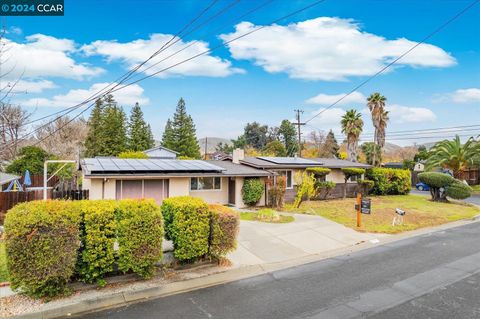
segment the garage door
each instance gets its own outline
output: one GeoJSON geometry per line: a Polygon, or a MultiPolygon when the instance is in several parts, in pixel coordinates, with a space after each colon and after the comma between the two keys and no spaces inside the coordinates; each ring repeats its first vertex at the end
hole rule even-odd
{"type": "Polygon", "coordinates": [[[157,180],[116,180],[116,200],[131,198],[132,199],[145,198],[153,198],[160,205],[163,199],[168,197],[169,185],[169,180],[165,179],[161,179],[157,180]]]}

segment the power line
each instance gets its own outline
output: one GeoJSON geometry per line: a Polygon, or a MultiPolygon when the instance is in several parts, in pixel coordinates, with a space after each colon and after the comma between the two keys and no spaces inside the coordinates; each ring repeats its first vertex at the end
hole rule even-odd
{"type": "MultiPolygon", "coordinates": [[[[480,130],[480,125],[478,125],[478,126],[470,128],[466,128],[462,129],[463,128],[453,129],[434,129],[422,131],[422,130],[416,131],[418,130],[414,130],[404,133],[395,133],[391,132],[391,133],[387,132],[387,136],[391,137],[395,137],[408,136],[422,134],[442,134],[460,132],[476,131],[480,130]]],[[[370,134],[365,134],[361,136],[367,137],[371,137],[374,135],[370,134]]]]}
{"type": "Polygon", "coordinates": [[[368,78],[356,86],[350,91],[315,115],[306,121],[305,124],[311,121],[315,118],[322,114],[322,113],[336,105],[350,95],[385,71],[386,70],[426,41],[433,36],[442,30],[448,25],[454,21],[478,3],[480,0],[475,0],[469,5],[441,25],[432,32],[425,37],[419,42],[382,68],[378,71],[372,76],[368,78]]]}
{"type": "MultiPolygon", "coordinates": [[[[313,3],[279,18],[271,22],[267,25],[264,25],[258,28],[251,31],[245,33],[211,49],[202,52],[189,58],[174,64],[171,66],[158,71],[150,75],[144,77],[120,87],[115,89],[110,90],[109,93],[112,93],[134,84],[160,73],[187,62],[202,55],[206,54],[226,45],[232,42],[249,35],[277,22],[285,19],[304,11],[313,7],[325,1],[326,0],[318,0],[313,3]]],[[[33,145],[36,145],[55,133],[62,128],[54,131],[41,140],[33,145]]],[[[70,120],[67,124],[82,114],[91,107],[94,105],[92,103],[89,107],[76,116],[70,120]]]]}
{"type": "MultiPolygon", "coordinates": [[[[476,134],[452,134],[454,135],[438,136],[423,136],[399,138],[387,138],[386,140],[394,141],[403,140],[412,140],[431,139],[445,139],[452,138],[458,135],[460,137],[472,137],[476,134]]],[[[360,138],[359,141],[370,141],[368,140],[367,140],[360,138]]],[[[480,136],[480,130],[478,133],[478,136],[480,136]]]]}
{"type": "MultiPolygon", "coordinates": [[[[23,126],[28,125],[33,123],[55,115],[60,114],[69,110],[73,110],[78,108],[92,101],[102,97],[110,93],[112,91],[108,91],[102,94],[101,92],[105,90],[110,86],[115,85],[112,89],[117,87],[127,80],[139,69],[149,61],[178,41],[178,40],[172,44],[169,44],[177,37],[181,40],[180,35],[194,23],[218,2],[220,0],[213,0],[210,4],[199,13],[195,18],[190,21],[179,31],[168,40],[161,48],[156,51],[148,58],[133,68],[128,71],[106,86],[92,95],[82,102],[73,106],[43,117],[31,121],[24,124],[23,126]]],[[[189,34],[198,29],[198,27],[193,30],[189,31],[185,36],[189,34]]],[[[235,0],[234,3],[236,3],[241,0],[235,0]]],[[[70,111],[66,113],[67,115],[70,111]]]]}
{"type": "MultiPolygon", "coordinates": [[[[146,60],[141,63],[103,88],[82,102],[78,104],[58,112],[52,113],[55,115],[65,113],[48,122],[36,128],[34,131],[30,132],[18,139],[19,140],[23,139],[38,132],[43,128],[54,122],[60,118],[70,113],[88,103],[103,97],[112,92],[116,88],[130,78],[133,74],[150,60],[171,46],[171,41],[178,37],[213,6],[213,5],[220,0],[214,0],[193,19],[171,38],[159,49],[155,52],[146,60]],[[115,85],[105,93],[100,93],[113,84],[115,85]]],[[[22,126],[24,126],[49,117],[53,115],[49,115],[26,123],[22,126]]],[[[94,105],[92,104],[83,111],[74,117],[73,117],[72,121],[77,118],[87,110],[91,108],[94,105]]],[[[199,28],[198,27],[193,30],[191,30],[185,35],[187,35],[199,28]]],[[[17,141],[11,141],[12,145],[17,141]]],[[[53,135],[57,130],[49,135],[53,135]]],[[[237,2],[241,0],[236,0],[233,2],[237,2]]],[[[6,142],[4,146],[8,144],[6,142]]],[[[71,121],[66,122],[70,123],[71,121]]]]}

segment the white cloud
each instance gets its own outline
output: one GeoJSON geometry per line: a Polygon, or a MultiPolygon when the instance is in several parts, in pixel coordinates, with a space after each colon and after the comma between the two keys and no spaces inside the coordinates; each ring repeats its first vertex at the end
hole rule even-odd
{"type": "MultiPolygon", "coordinates": [[[[130,69],[148,58],[168,41],[171,39],[172,35],[166,34],[152,34],[149,39],[140,39],[125,43],[120,43],[116,41],[96,41],[88,45],[84,45],[82,49],[87,56],[98,55],[105,56],[108,62],[117,61],[124,63],[126,68],[130,69]]],[[[156,75],[157,77],[164,78],[172,76],[197,76],[224,77],[236,73],[243,73],[243,70],[232,67],[230,61],[206,54],[172,68],[156,75]]],[[[209,49],[208,43],[200,41],[195,43],[179,41],[174,45],[164,51],[142,68],[142,70],[169,56],[186,45],[193,44],[188,48],[158,64],[147,71],[144,72],[149,75],[196,55],[209,49]]]]}
{"type": "MultiPolygon", "coordinates": [[[[389,113],[389,119],[391,123],[400,123],[398,124],[407,123],[415,123],[434,122],[437,118],[435,114],[431,109],[423,107],[415,107],[407,106],[396,104],[388,104],[385,108],[389,113]]],[[[361,112],[363,115],[364,119],[366,118],[370,119],[371,115],[368,108],[364,108],[361,112]]]]}
{"type": "Polygon", "coordinates": [[[467,89],[459,89],[452,93],[451,96],[452,101],[456,103],[463,103],[480,102],[480,88],[469,88],[467,89]]]}
{"type": "MultiPolygon", "coordinates": [[[[29,106],[48,107],[68,107],[76,105],[81,102],[82,102],[97,92],[106,87],[110,83],[96,83],[88,89],[79,89],[71,90],[63,95],[56,95],[50,99],[44,98],[34,98],[21,102],[21,105],[29,106]]],[[[149,103],[149,99],[143,96],[144,90],[140,85],[134,84],[114,93],[115,100],[122,106],[132,106],[137,102],[144,105],[149,103]]]]}
{"type": "Polygon", "coordinates": [[[334,107],[329,109],[321,108],[313,112],[305,118],[308,119],[317,114],[321,113],[321,114],[312,119],[308,124],[305,131],[312,130],[321,130],[327,132],[331,129],[336,134],[341,134],[341,129],[340,125],[341,117],[347,112],[343,109],[334,107]]]}
{"type": "Polygon", "coordinates": [[[76,52],[76,45],[74,41],[67,39],[61,39],[41,34],[35,34],[26,37],[26,42],[19,43],[5,38],[5,51],[3,59],[2,72],[7,73],[7,79],[14,80],[20,77],[25,79],[43,77],[57,77],[77,79],[89,78],[104,73],[103,69],[86,64],[76,62],[71,55],[76,52]]]}
{"type": "Polygon", "coordinates": [[[24,80],[20,80],[17,82],[10,82],[7,84],[9,87],[15,85],[12,91],[16,92],[35,93],[40,93],[47,89],[52,89],[57,87],[52,81],[44,80],[28,81],[24,80]]]}
{"type": "MultiPolygon", "coordinates": [[[[311,104],[330,105],[336,102],[343,97],[347,93],[343,93],[335,95],[330,95],[321,93],[305,101],[306,103],[311,104]]],[[[355,103],[360,103],[364,104],[366,101],[366,96],[359,92],[354,92],[349,95],[336,104],[339,105],[345,105],[355,103]]]]}
{"type": "MultiPolygon", "coordinates": [[[[314,19],[290,24],[286,26],[274,25],[266,27],[262,30],[227,44],[234,59],[251,60],[271,73],[285,72],[292,78],[312,80],[337,81],[345,80],[352,76],[366,76],[375,74],[377,71],[413,46],[416,42],[403,38],[389,40],[384,37],[362,31],[359,25],[350,19],[346,19],[327,17],[321,17],[314,19]]],[[[415,67],[446,67],[454,65],[456,61],[451,55],[439,47],[429,44],[421,44],[413,51],[396,63],[397,67],[403,65],[415,67]]],[[[249,32],[258,27],[249,22],[243,22],[236,25],[235,32],[219,36],[226,42],[244,33],[249,32]]]]}
{"type": "Polygon", "coordinates": [[[10,28],[10,32],[17,35],[21,35],[23,32],[23,30],[19,27],[13,26],[10,28]]]}

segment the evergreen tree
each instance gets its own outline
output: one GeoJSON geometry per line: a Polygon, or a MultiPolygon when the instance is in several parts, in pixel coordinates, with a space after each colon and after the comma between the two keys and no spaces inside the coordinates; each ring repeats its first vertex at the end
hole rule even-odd
{"type": "Polygon", "coordinates": [[[267,125],[262,125],[256,121],[252,123],[247,123],[244,129],[244,137],[246,141],[246,145],[248,145],[258,150],[262,150],[267,143],[267,139],[268,127],[267,125]]]}
{"type": "Polygon", "coordinates": [[[97,155],[106,156],[115,156],[127,150],[127,132],[126,117],[122,108],[118,106],[114,100],[112,95],[108,95],[104,101],[105,105],[103,113],[102,128],[102,141],[103,139],[102,148],[97,155]]]}
{"type": "Polygon", "coordinates": [[[294,126],[291,122],[287,120],[283,120],[280,126],[278,131],[280,138],[281,141],[284,145],[286,150],[287,156],[294,156],[298,151],[298,144],[296,135],[296,131],[294,126]]]}
{"type": "Polygon", "coordinates": [[[132,109],[128,125],[128,131],[129,135],[128,142],[128,149],[132,151],[143,151],[152,148],[154,145],[153,134],[152,134],[150,126],[145,122],[142,110],[137,102],[132,109]]]}
{"type": "Polygon", "coordinates": [[[162,144],[165,147],[169,148],[178,152],[180,157],[193,158],[201,158],[200,150],[196,134],[195,126],[191,117],[186,111],[185,101],[181,98],[178,103],[174,116],[173,121],[167,121],[167,123],[163,137],[162,144]]]}
{"type": "Polygon", "coordinates": [[[166,147],[166,148],[174,150],[176,146],[175,144],[175,140],[174,133],[171,120],[169,119],[168,118],[162,137],[162,143],[161,141],[162,146],[166,147]]]}
{"type": "Polygon", "coordinates": [[[330,130],[326,137],[325,143],[324,146],[324,156],[328,158],[334,158],[332,157],[338,158],[338,152],[340,148],[338,144],[334,134],[332,130],[330,130]]]}
{"type": "Polygon", "coordinates": [[[85,156],[89,157],[93,157],[99,154],[102,147],[103,142],[102,137],[102,131],[103,109],[103,102],[101,99],[97,99],[94,107],[90,115],[88,122],[88,132],[87,137],[85,143],[85,156]]]}

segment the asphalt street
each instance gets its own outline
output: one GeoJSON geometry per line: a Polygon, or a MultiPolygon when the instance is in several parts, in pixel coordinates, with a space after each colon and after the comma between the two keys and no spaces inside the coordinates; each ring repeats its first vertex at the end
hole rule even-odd
{"type": "Polygon", "coordinates": [[[270,273],[234,282],[139,303],[86,315],[78,318],[142,319],[147,318],[334,318],[354,318],[361,317],[384,318],[478,318],[480,309],[479,303],[480,257],[480,222],[418,236],[346,255],[270,273]]]}
{"type": "MultiPolygon", "coordinates": [[[[475,194],[470,197],[466,199],[462,200],[465,201],[465,202],[480,206],[480,194],[475,194]]],[[[415,189],[411,189],[411,194],[419,195],[430,196],[430,192],[428,191],[420,191],[415,189]]]]}

